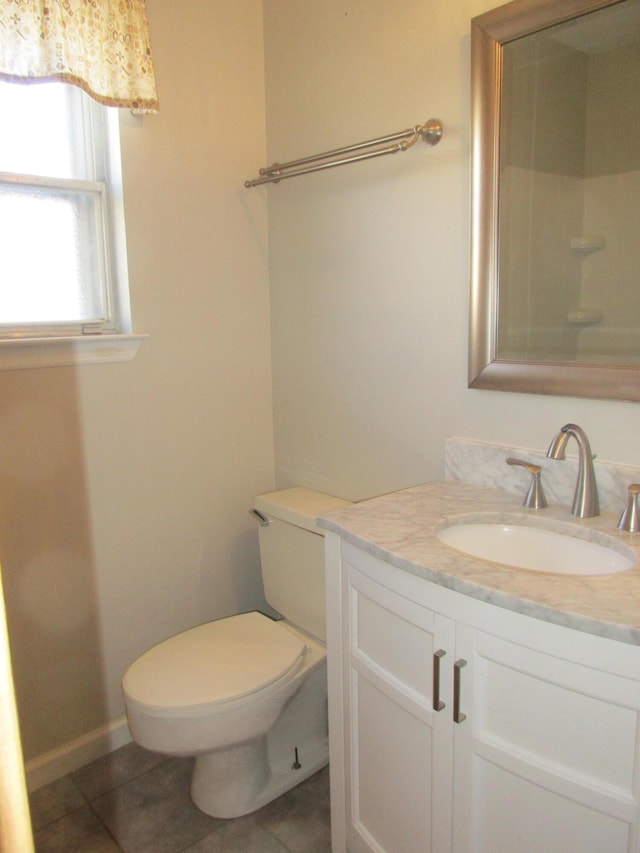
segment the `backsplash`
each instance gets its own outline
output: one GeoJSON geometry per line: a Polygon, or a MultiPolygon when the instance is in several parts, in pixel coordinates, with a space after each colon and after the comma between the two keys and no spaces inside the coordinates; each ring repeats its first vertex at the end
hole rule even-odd
{"type": "MultiPolygon", "coordinates": [[[[455,437],[445,440],[445,478],[480,485],[495,487],[525,496],[531,477],[524,468],[508,466],[504,460],[510,456],[540,465],[543,488],[549,503],[571,505],[575,488],[578,468],[577,456],[569,455],[574,449],[569,450],[565,462],[546,458],[546,449],[534,450],[512,446],[493,444],[455,437]]],[[[601,510],[619,515],[626,504],[628,484],[640,482],[640,468],[614,463],[599,461],[596,456],[594,463],[601,510]]]]}

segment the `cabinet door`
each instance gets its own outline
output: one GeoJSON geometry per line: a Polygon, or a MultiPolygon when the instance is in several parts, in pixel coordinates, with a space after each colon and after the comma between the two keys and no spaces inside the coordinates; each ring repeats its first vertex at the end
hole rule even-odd
{"type": "Polygon", "coordinates": [[[348,614],[345,641],[345,718],[348,848],[354,853],[373,851],[380,853],[444,853],[451,849],[450,828],[451,824],[453,740],[450,716],[452,696],[450,659],[454,633],[453,622],[383,587],[353,567],[345,566],[347,578],[346,599],[348,614]],[[439,666],[443,672],[438,685],[437,675],[439,666]]]}
{"type": "Polygon", "coordinates": [[[511,853],[625,853],[638,849],[634,826],[638,809],[638,741],[640,689],[638,682],[530,647],[528,636],[525,645],[458,624],[456,633],[457,653],[469,662],[462,672],[461,703],[467,719],[455,729],[454,808],[454,850],[458,853],[495,853],[502,850],[511,853]]]}

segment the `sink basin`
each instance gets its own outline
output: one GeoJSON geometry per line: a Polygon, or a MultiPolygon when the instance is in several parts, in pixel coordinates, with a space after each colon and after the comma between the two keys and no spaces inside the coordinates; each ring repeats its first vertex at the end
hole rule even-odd
{"type": "Polygon", "coordinates": [[[485,523],[462,523],[445,528],[436,535],[438,539],[449,546],[466,554],[512,567],[557,574],[578,575],[608,575],[626,571],[634,567],[636,561],[630,550],[628,555],[611,547],[571,535],[547,529],[510,523],[485,523]]]}

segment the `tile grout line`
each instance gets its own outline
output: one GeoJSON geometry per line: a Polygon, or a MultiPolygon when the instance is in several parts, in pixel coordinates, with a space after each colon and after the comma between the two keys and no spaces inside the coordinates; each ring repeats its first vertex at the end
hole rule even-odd
{"type": "Polygon", "coordinates": [[[67,775],[71,781],[87,803],[90,804],[101,797],[118,790],[128,784],[143,777],[148,773],[167,764],[171,761],[171,757],[167,757],[153,766],[140,771],[110,787],[103,790],[95,796],[91,798],[84,794],[80,787],[73,778],[73,773],[77,772],[76,770],[67,775]]]}
{"type": "Polygon", "coordinates": [[[119,853],[126,853],[121,846],[109,828],[104,822],[99,814],[97,813],[92,804],[92,802],[88,801],[87,804],[92,813],[96,818],[108,836],[112,840],[116,847],[119,853]]]}

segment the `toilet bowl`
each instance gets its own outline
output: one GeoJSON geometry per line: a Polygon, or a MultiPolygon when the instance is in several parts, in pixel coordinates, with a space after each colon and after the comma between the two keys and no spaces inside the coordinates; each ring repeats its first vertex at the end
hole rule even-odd
{"type": "Polygon", "coordinates": [[[283,622],[276,622],[256,611],[197,626],[151,648],[128,669],[122,682],[132,738],[146,749],[168,755],[196,757],[191,793],[197,807],[216,817],[236,817],[254,810],[322,767],[328,761],[325,704],[326,654],[322,645],[283,622]],[[302,713],[302,728],[295,720],[302,713]]]}
{"type": "Polygon", "coordinates": [[[326,654],[324,642],[324,571],[322,534],[315,524],[315,516],[349,502],[296,487],[262,496],[255,501],[261,521],[260,548],[262,569],[269,603],[296,616],[296,624],[286,618],[276,621],[256,611],[212,621],[177,634],[148,650],[129,666],[122,683],[128,722],[133,739],[146,749],[168,755],[196,757],[190,791],[195,804],[205,813],[222,818],[238,817],[259,808],[323,767],[328,761],[326,654]]]}

